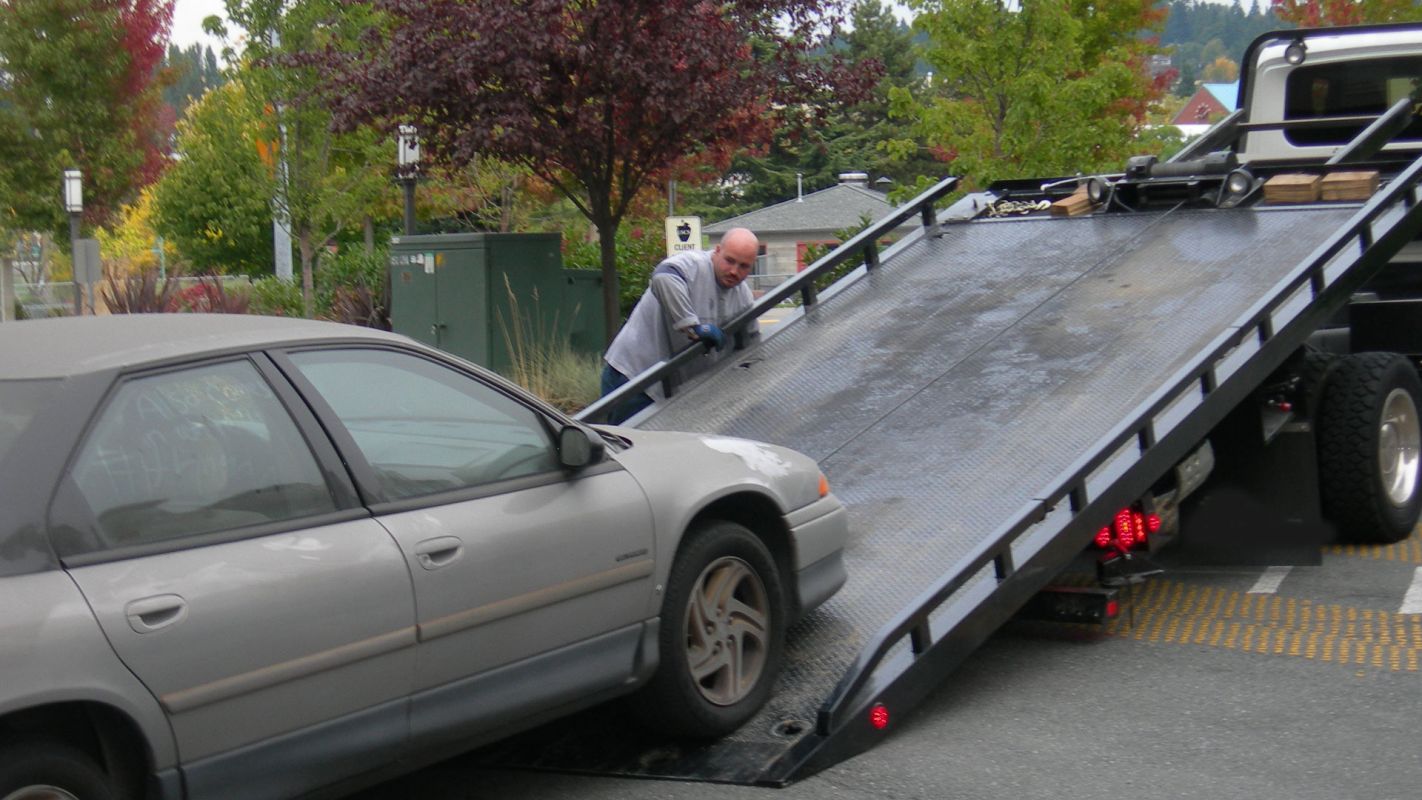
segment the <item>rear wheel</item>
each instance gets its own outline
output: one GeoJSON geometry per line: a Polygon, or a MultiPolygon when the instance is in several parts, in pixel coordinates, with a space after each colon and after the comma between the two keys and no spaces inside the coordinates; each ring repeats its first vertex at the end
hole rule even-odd
{"type": "Polygon", "coordinates": [[[79,750],[57,743],[37,743],[0,748],[0,800],[111,800],[116,796],[107,776],[93,760],[79,750]]]}
{"type": "Polygon", "coordinates": [[[1407,538],[1417,522],[1422,499],[1419,493],[1419,457],[1422,453],[1422,428],[1418,414],[1422,384],[1412,363],[1403,356],[1387,353],[1363,353],[1342,358],[1328,377],[1317,416],[1320,484],[1324,512],[1346,538],[1362,541],[1395,542],[1407,538]]]}
{"type": "Polygon", "coordinates": [[[716,521],[702,525],[689,534],[669,577],[661,618],[659,667],[652,679],[633,699],[633,710],[644,724],[668,734],[697,738],[715,738],[731,732],[753,717],[766,702],[781,665],[786,618],[784,596],[775,562],[764,544],[747,529],[735,523],[716,521]]]}

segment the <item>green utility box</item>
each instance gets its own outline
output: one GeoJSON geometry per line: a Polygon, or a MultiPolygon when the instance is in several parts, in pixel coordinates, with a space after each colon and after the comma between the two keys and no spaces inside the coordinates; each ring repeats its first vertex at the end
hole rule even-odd
{"type": "Polygon", "coordinates": [[[601,300],[601,276],[595,272],[562,268],[559,234],[518,234],[480,233],[402,236],[392,239],[390,252],[392,330],[507,375],[518,350],[529,351],[556,337],[568,341],[577,352],[600,353],[604,328],[601,300]]]}

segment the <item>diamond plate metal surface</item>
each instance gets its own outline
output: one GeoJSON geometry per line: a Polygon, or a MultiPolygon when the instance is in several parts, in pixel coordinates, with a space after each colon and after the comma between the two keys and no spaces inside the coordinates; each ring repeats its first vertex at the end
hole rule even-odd
{"type": "MultiPolygon", "coordinates": [[[[783,329],[692,383],[641,423],[646,428],[711,432],[781,443],[816,457],[851,514],[847,586],[789,633],[785,669],[765,711],[733,735],[704,746],[658,740],[600,708],[498,744],[484,758],[485,763],[567,771],[753,783],[813,727],[817,712],[861,650],[891,619],[946,574],[957,572],[966,555],[1037,496],[1259,301],[1355,212],[1353,208],[1310,208],[1276,213],[1255,210],[1197,211],[964,223],[945,226],[942,238],[914,242],[783,329]]],[[[967,599],[935,612],[935,623],[972,611],[967,599]]],[[[990,566],[961,594],[980,595],[990,588],[990,566]]],[[[1029,532],[1019,545],[1044,538],[1029,532]]]]}
{"type": "Polygon", "coordinates": [[[1355,212],[1355,208],[1295,209],[1287,213],[1202,211],[973,223],[946,227],[943,238],[920,242],[675,397],[642,424],[648,428],[715,432],[784,444],[816,457],[851,514],[853,537],[846,557],[850,578],[844,589],[791,633],[785,677],[765,712],[731,739],[742,743],[769,741],[777,721],[814,719],[816,711],[868,639],[1016,511],[1029,502],[1266,294],[1355,212]]]}

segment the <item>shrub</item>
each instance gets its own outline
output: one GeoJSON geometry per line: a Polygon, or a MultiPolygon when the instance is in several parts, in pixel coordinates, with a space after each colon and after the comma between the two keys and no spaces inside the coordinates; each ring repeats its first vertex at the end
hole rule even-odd
{"type": "Polygon", "coordinates": [[[533,314],[523,314],[518,300],[505,276],[511,319],[505,319],[501,311],[498,315],[498,322],[510,356],[509,378],[554,406],[569,413],[579,410],[597,399],[600,393],[601,356],[595,353],[582,353],[573,349],[567,333],[560,331],[556,314],[551,325],[544,326],[539,309],[540,300],[536,288],[532,294],[533,314]]]}
{"type": "MultiPolygon", "coordinates": [[[[652,220],[628,220],[619,227],[616,238],[617,260],[619,280],[619,303],[621,314],[625,318],[645,291],[652,271],[666,256],[664,239],[661,233],[661,222],[652,220]]],[[[601,259],[598,242],[569,241],[564,239],[564,265],[571,268],[601,270],[601,259]]]]}
{"type": "Polygon", "coordinates": [[[284,280],[273,275],[253,281],[249,311],[252,313],[273,316],[300,317],[304,316],[304,305],[300,285],[293,281],[284,280]]]}

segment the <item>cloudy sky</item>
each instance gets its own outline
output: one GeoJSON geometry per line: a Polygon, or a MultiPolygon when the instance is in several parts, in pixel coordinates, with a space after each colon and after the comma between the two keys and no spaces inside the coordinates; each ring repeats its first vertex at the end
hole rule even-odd
{"type": "Polygon", "coordinates": [[[223,0],[176,0],[171,33],[171,42],[181,47],[186,47],[194,43],[200,42],[212,46],[215,51],[219,49],[220,43],[203,34],[201,24],[203,19],[211,15],[225,16],[223,0]]]}

